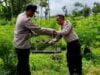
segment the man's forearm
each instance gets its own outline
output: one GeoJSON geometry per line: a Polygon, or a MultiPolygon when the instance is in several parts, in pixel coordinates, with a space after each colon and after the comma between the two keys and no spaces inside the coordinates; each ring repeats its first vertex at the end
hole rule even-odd
{"type": "Polygon", "coordinates": [[[48,44],[54,44],[58,42],[62,37],[61,35],[57,35],[57,36],[48,42],[48,44]]]}
{"type": "Polygon", "coordinates": [[[37,34],[38,35],[52,35],[50,36],[54,35],[54,31],[56,31],[54,29],[44,28],[40,28],[39,30],[35,30],[35,31],[37,34]]]}

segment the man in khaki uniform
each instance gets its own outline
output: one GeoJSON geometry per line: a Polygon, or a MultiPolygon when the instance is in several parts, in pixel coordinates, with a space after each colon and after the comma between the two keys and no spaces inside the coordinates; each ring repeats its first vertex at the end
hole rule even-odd
{"type": "Polygon", "coordinates": [[[30,40],[31,36],[38,35],[54,35],[54,30],[52,29],[48,29],[39,27],[33,24],[32,25],[31,19],[32,17],[35,13],[37,9],[37,6],[29,4],[30,5],[27,5],[25,12],[22,13],[18,15],[17,19],[16,24],[14,35],[14,47],[15,47],[18,59],[17,69],[18,75],[31,75],[29,64],[29,58],[30,50],[31,46],[29,38],[30,40]]]}
{"type": "Polygon", "coordinates": [[[51,40],[50,40],[45,44],[54,44],[62,38],[60,37],[64,37],[64,39],[67,44],[67,52],[66,56],[68,64],[68,68],[69,68],[70,75],[82,75],[82,58],[81,51],[80,47],[81,49],[80,45],[79,38],[77,34],[74,30],[70,21],[66,21],[64,15],[57,15],[57,19],[56,17],[57,23],[61,26],[61,30],[59,31],[55,31],[57,32],[57,36],[51,40]]]}

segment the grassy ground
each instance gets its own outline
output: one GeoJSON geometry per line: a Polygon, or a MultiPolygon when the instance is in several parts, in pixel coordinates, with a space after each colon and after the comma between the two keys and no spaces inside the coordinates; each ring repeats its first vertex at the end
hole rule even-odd
{"type": "MultiPolygon", "coordinates": [[[[69,73],[68,74],[68,69],[65,57],[66,51],[64,51],[60,54],[51,55],[37,54],[31,54],[30,57],[30,63],[31,67],[32,75],[68,75],[69,73]]],[[[93,49],[92,51],[92,55],[88,55],[84,57],[83,58],[83,62],[82,60],[83,64],[83,75],[100,75],[100,51],[99,53],[100,48],[96,49],[93,49]]]]}

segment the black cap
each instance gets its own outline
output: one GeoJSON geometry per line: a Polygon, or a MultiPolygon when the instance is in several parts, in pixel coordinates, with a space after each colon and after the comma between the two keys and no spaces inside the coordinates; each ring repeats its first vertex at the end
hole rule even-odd
{"type": "Polygon", "coordinates": [[[26,7],[26,11],[31,10],[34,12],[36,12],[37,8],[37,6],[32,4],[28,4],[26,7]]]}
{"type": "Polygon", "coordinates": [[[57,17],[62,17],[60,18],[65,19],[65,16],[62,14],[58,14],[57,17]]]}

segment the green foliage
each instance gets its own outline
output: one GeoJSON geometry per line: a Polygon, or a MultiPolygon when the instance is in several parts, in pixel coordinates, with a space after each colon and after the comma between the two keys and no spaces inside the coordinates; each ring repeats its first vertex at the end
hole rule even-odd
{"type": "Polygon", "coordinates": [[[8,25],[12,25],[10,26],[15,25],[15,20],[16,22],[15,18],[12,18],[11,21],[4,19],[1,20],[0,23],[1,26],[8,25]]]}
{"type": "Polygon", "coordinates": [[[0,9],[1,9],[0,13],[0,17],[3,18],[8,19],[6,20],[11,20],[13,18],[11,17],[15,17],[24,9],[26,9],[23,7],[27,6],[25,5],[31,2],[35,2],[31,0],[3,0],[1,1],[0,2],[0,9]]]}
{"type": "MultiPolygon", "coordinates": [[[[83,71],[84,75],[88,74],[92,75],[91,70],[97,73],[100,73],[98,70],[100,69],[100,62],[99,64],[100,56],[99,58],[100,52],[100,34],[99,36],[100,32],[100,18],[99,20],[100,14],[99,14],[85,18],[83,16],[77,17],[67,17],[72,23],[75,30],[79,36],[82,47],[88,46],[88,47],[92,49],[92,56],[91,54],[84,56],[83,57],[83,71]],[[95,48],[97,49],[93,49],[93,47],[95,48]],[[95,69],[96,68],[98,69],[95,69]]],[[[13,37],[15,21],[15,18],[13,18],[12,21],[2,20],[2,22],[0,22],[0,74],[6,75],[8,72],[11,75],[11,73],[15,74],[14,73],[16,69],[15,67],[16,63],[16,57],[15,55],[12,40],[13,42],[13,37]],[[6,74],[2,74],[4,73],[6,73],[6,74]]],[[[68,70],[66,68],[66,59],[65,53],[66,53],[65,51],[60,54],[49,55],[41,54],[37,55],[33,54],[31,54],[30,59],[31,70],[33,75],[55,75],[64,75],[68,74],[68,70]]],[[[32,21],[41,27],[52,28],[58,30],[60,29],[60,26],[56,24],[55,18],[51,18],[51,19],[50,23],[48,20],[42,19],[40,22],[39,19],[34,19],[36,20],[32,21]]],[[[35,49],[39,44],[38,45],[37,41],[48,40],[52,38],[53,37],[47,36],[36,36],[31,39],[32,44],[32,48],[35,49]]],[[[45,48],[48,50],[53,49],[51,50],[56,50],[53,48],[57,47],[61,47],[63,51],[64,50],[66,49],[66,44],[64,40],[62,38],[56,45],[45,48]]]]}
{"type": "Polygon", "coordinates": [[[0,60],[1,58],[3,63],[3,67],[6,71],[6,74],[10,74],[11,75],[11,73],[14,73],[16,68],[15,69],[15,65],[16,61],[15,62],[16,59],[14,49],[12,43],[12,36],[8,36],[13,34],[7,30],[5,29],[7,29],[6,26],[4,31],[2,27],[1,30],[2,31],[3,30],[2,34],[1,32],[0,35],[1,35],[0,40],[0,60]]]}
{"type": "Polygon", "coordinates": [[[91,12],[90,6],[89,8],[86,4],[84,5],[81,3],[77,2],[77,4],[76,2],[74,6],[77,7],[72,11],[72,15],[75,16],[84,16],[85,17],[90,16],[91,12]]]}
{"type": "Polygon", "coordinates": [[[100,3],[95,2],[94,4],[94,8],[93,6],[92,10],[94,14],[100,13],[100,3]]]}
{"type": "MultiPolygon", "coordinates": [[[[77,21],[77,25],[76,30],[80,38],[81,43],[89,46],[92,45],[93,47],[93,45],[97,40],[96,41],[96,36],[98,36],[99,30],[98,32],[98,27],[95,26],[98,26],[99,22],[94,20],[94,17],[89,17],[89,18],[81,20],[82,21],[77,21]],[[98,24],[97,25],[97,23],[98,23],[98,24]]],[[[98,15],[98,17],[99,17],[99,16],[98,15]]]]}

